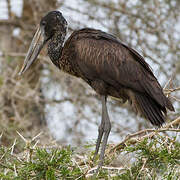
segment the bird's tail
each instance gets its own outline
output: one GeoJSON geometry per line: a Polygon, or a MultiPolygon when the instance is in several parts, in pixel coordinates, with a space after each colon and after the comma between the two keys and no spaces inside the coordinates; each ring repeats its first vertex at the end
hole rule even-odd
{"type": "MultiPolygon", "coordinates": [[[[166,115],[166,107],[164,106],[159,105],[153,98],[143,94],[137,93],[135,93],[135,104],[136,108],[141,114],[143,116],[151,122],[152,124],[160,127],[165,121],[166,115]]],[[[166,100],[170,102],[168,99],[166,100]]]]}

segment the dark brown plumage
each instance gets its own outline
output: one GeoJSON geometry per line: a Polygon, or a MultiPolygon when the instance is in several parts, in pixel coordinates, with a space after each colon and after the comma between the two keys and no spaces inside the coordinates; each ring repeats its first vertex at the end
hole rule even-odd
{"type": "Polygon", "coordinates": [[[135,111],[143,116],[150,121],[153,125],[160,126],[165,122],[166,108],[174,112],[174,109],[169,99],[165,96],[161,87],[149,66],[145,61],[143,57],[134,50],[121,42],[115,37],[102,31],[88,28],[81,29],[73,32],[63,46],[64,41],[66,34],[67,23],[60,12],[56,11],[52,11],[43,18],[33,40],[22,68],[21,73],[25,72],[36,58],[45,43],[48,43],[48,54],[55,65],[62,70],[70,74],[81,78],[85,81],[101,96],[102,106],[102,120],[99,129],[98,139],[97,141],[95,155],[98,153],[101,140],[103,136],[99,167],[102,166],[105,148],[111,127],[106,105],[106,100],[107,96],[111,96],[123,99],[124,102],[128,100],[132,105],[135,111]]]}

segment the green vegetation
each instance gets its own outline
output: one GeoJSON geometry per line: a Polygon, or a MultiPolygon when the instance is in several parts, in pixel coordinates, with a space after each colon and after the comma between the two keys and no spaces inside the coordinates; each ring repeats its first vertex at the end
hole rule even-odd
{"type": "Polygon", "coordinates": [[[97,161],[93,166],[92,157],[92,152],[88,151],[80,155],[71,147],[36,147],[36,143],[33,144],[32,141],[26,141],[26,146],[20,151],[22,152],[15,153],[17,148],[19,152],[19,148],[21,140],[15,141],[11,147],[0,146],[0,179],[6,180],[15,179],[19,180],[28,179],[44,179],[48,180],[63,179],[112,179],[132,180],[130,179],[158,179],[177,180],[180,176],[180,143],[176,139],[177,136],[172,138],[168,136],[158,134],[150,138],[144,138],[143,140],[133,144],[127,141],[126,145],[118,152],[113,152],[109,149],[113,147],[108,147],[107,155],[106,159],[105,166],[99,173],[98,175],[93,174],[97,161]],[[131,162],[120,170],[113,166],[113,160],[121,153],[130,155],[132,162],[131,162]]]}
{"type": "Polygon", "coordinates": [[[146,138],[141,142],[140,142],[134,146],[127,146],[124,150],[128,151],[127,152],[127,153],[134,152],[137,160],[131,167],[130,169],[126,169],[124,173],[119,176],[120,179],[128,179],[126,180],[133,179],[166,179],[170,180],[172,179],[174,180],[179,178],[180,176],[180,143],[176,141],[175,137],[171,139],[169,137],[157,135],[153,140],[146,138]]]}
{"type": "Polygon", "coordinates": [[[11,153],[12,149],[13,148],[9,148],[1,147],[0,150],[1,159],[0,166],[0,178],[5,179],[19,179],[17,180],[24,179],[45,179],[49,180],[62,179],[75,179],[81,176],[81,172],[79,168],[74,164],[73,165],[72,157],[72,153],[73,151],[69,147],[60,149],[53,148],[49,149],[43,148],[37,148],[33,150],[32,148],[26,149],[26,154],[25,156],[21,158],[18,156],[11,153]]]}

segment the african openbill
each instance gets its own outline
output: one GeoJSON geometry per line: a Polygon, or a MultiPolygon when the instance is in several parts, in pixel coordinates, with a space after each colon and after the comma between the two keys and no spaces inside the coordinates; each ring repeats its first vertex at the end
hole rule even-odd
{"type": "Polygon", "coordinates": [[[143,116],[150,121],[153,125],[160,126],[165,122],[166,110],[167,109],[174,111],[174,109],[170,101],[164,94],[162,88],[148,65],[145,61],[143,57],[134,50],[121,42],[114,36],[96,29],[86,28],[74,31],[64,44],[64,42],[67,31],[67,23],[65,19],[59,11],[51,11],[46,16],[41,19],[40,24],[35,34],[29,49],[22,68],[20,74],[24,73],[36,59],[41,50],[45,44],[48,44],[48,54],[52,62],[60,69],[74,76],[81,78],[86,82],[100,95],[102,104],[102,119],[98,131],[98,135],[94,158],[98,153],[101,141],[102,139],[102,146],[100,156],[99,167],[101,167],[103,163],[105,150],[109,134],[111,129],[111,125],[106,104],[107,96],[110,96],[118,98],[122,98],[124,102],[128,100],[132,105],[135,111],[143,116]]]}

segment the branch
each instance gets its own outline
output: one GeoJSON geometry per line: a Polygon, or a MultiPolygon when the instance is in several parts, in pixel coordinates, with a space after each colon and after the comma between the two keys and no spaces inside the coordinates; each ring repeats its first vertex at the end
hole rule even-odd
{"type": "Polygon", "coordinates": [[[176,67],[170,78],[165,85],[163,89],[164,90],[166,90],[167,86],[169,86],[172,82],[176,75],[176,67]]]}
{"type": "Polygon", "coordinates": [[[48,104],[53,103],[59,103],[59,104],[67,101],[72,102],[74,101],[70,98],[65,98],[60,100],[52,99],[40,99],[41,102],[48,103],[48,104]]]}
{"type": "Polygon", "coordinates": [[[180,115],[178,118],[173,121],[169,123],[165,126],[167,128],[172,127],[172,126],[180,124],[180,115]]]}
{"type": "Polygon", "coordinates": [[[178,91],[180,90],[180,87],[176,87],[178,88],[168,89],[164,89],[164,92],[167,94],[169,94],[173,92],[178,91]]]}
{"type": "Polygon", "coordinates": [[[4,26],[2,25],[6,26],[10,26],[19,27],[19,28],[27,30],[27,29],[30,30],[34,30],[35,26],[33,25],[28,24],[24,23],[21,19],[17,18],[12,20],[10,19],[4,20],[0,20],[0,26],[4,26]]]}
{"type": "Polygon", "coordinates": [[[127,141],[129,142],[127,143],[134,144],[143,140],[146,138],[151,138],[156,134],[160,132],[164,132],[168,131],[175,132],[180,132],[180,129],[170,129],[171,126],[172,128],[172,126],[180,124],[180,115],[179,117],[170,123],[165,126],[165,127],[158,129],[148,129],[142,130],[133,134],[127,135],[125,139],[120,143],[114,147],[110,149],[109,153],[110,152],[116,151],[122,149],[126,146],[127,141]],[[145,133],[147,134],[139,138],[135,138],[136,136],[144,134],[145,133]],[[149,133],[148,135],[147,133],[149,133]]]}
{"type": "Polygon", "coordinates": [[[8,25],[18,27],[22,28],[23,26],[20,20],[11,20],[7,19],[9,20],[0,20],[0,25],[7,25],[10,26],[8,25]]]}
{"type": "MultiPolygon", "coordinates": [[[[0,55],[2,57],[6,56],[17,57],[26,57],[26,53],[14,52],[2,52],[0,55]]],[[[46,61],[49,59],[45,56],[41,55],[38,56],[39,59],[42,59],[46,61]]]]}

